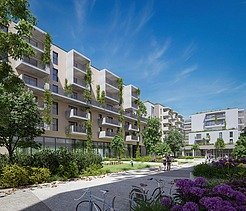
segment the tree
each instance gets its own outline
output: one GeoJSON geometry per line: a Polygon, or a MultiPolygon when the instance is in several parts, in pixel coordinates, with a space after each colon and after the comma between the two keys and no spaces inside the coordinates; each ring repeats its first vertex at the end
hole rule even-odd
{"type": "MultiPolygon", "coordinates": [[[[216,149],[221,153],[224,148],[225,148],[225,144],[223,139],[222,138],[218,138],[214,145],[215,146],[215,150],[216,149]]],[[[221,155],[222,157],[222,154],[221,155]]]]}
{"type": "Polygon", "coordinates": [[[181,147],[185,146],[184,145],[184,142],[183,137],[179,131],[175,129],[172,129],[168,135],[166,139],[165,137],[164,143],[165,142],[170,146],[172,153],[173,151],[174,156],[176,156],[176,152],[180,151],[181,147]]]}
{"type": "Polygon", "coordinates": [[[193,144],[191,149],[194,151],[193,155],[195,156],[195,152],[197,151],[201,149],[200,148],[199,144],[195,143],[197,144],[193,144]]]}
{"type": "Polygon", "coordinates": [[[236,143],[235,148],[233,150],[233,155],[237,157],[238,158],[246,157],[246,133],[241,133],[239,139],[236,143]]]}
{"type": "Polygon", "coordinates": [[[121,155],[124,151],[124,141],[122,137],[118,135],[115,135],[110,144],[110,148],[114,150],[116,158],[117,156],[118,155],[119,160],[121,155]]]}
{"type": "Polygon", "coordinates": [[[27,90],[23,85],[19,85],[18,89],[13,92],[9,92],[4,86],[3,84],[0,84],[0,138],[0,146],[3,146],[7,148],[9,155],[10,161],[12,161],[13,153],[17,147],[25,146],[25,147],[34,145],[34,137],[41,135],[44,131],[40,126],[42,122],[42,118],[38,111],[37,105],[34,97],[31,91],[27,90]]]}
{"type": "Polygon", "coordinates": [[[33,26],[36,24],[36,20],[28,8],[29,4],[27,0],[1,0],[0,5],[0,80],[0,145],[6,147],[9,153],[10,161],[12,161],[12,157],[16,147],[23,147],[34,146],[35,142],[33,141],[34,137],[41,135],[44,131],[40,126],[42,119],[36,104],[32,92],[27,90],[24,83],[14,73],[9,62],[11,58],[15,60],[34,55],[34,51],[27,41],[32,35],[33,26]],[[8,30],[12,27],[16,30],[8,30]],[[18,22],[18,24],[13,24],[14,22],[18,22]]]}
{"type": "Polygon", "coordinates": [[[171,153],[171,149],[169,145],[167,143],[163,142],[159,142],[156,146],[156,148],[155,153],[160,156],[165,156],[171,153]]]}
{"type": "Polygon", "coordinates": [[[157,144],[160,142],[161,142],[161,136],[162,136],[160,120],[159,119],[155,117],[150,117],[152,118],[148,118],[146,127],[143,131],[142,136],[143,134],[144,144],[149,153],[155,153],[155,149],[157,144]]]}
{"type": "MultiPolygon", "coordinates": [[[[32,47],[28,44],[25,38],[31,38],[31,31],[33,27],[36,23],[36,20],[28,8],[29,4],[27,0],[0,0],[0,28],[4,27],[9,28],[13,21],[20,21],[14,28],[16,29],[16,33],[9,32],[8,30],[0,30],[0,54],[1,56],[5,55],[16,60],[17,59],[34,54],[32,47]]],[[[6,59],[8,58],[3,58],[6,59]]]]}

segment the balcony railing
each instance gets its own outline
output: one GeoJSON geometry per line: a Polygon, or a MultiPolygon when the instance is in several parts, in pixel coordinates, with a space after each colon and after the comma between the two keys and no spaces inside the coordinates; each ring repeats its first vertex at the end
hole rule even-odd
{"type": "Polygon", "coordinates": [[[73,78],[73,82],[76,84],[86,88],[87,86],[86,82],[83,80],[77,78],[73,78]]]}
{"type": "Polygon", "coordinates": [[[137,93],[133,92],[132,91],[132,96],[136,98],[138,98],[138,97],[137,93]]]}
{"type": "Polygon", "coordinates": [[[218,114],[216,115],[206,115],[205,120],[210,119],[221,118],[225,118],[225,114],[218,114]]]}
{"type": "Polygon", "coordinates": [[[44,49],[44,44],[41,42],[33,38],[31,38],[26,41],[31,44],[33,46],[41,50],[42,52],[44,49]]]}
{"type": "Polygon", "coordinates": [[[137,115],[133,113],[129,112],[125,112],[125,116],[127,116],[131,117],[135,119],[137,119],[137,115]]]}
{"type": "Polygon", "coordinates": [[[60,95],[74,99],[79,101],[86,102],[86,101],[82,95],[78,94],[71,93],[70,95],[70,93],[68,94],[63,90],[65,89],[59,88],[56,90],[52,90],[53,93],[56,93],[60,95]]]}
{"type": "Polygon", "coordinates": [[[106,83],[109,84],[114,87],[118,89],[118,85],[117,81],[113,81],[107,78],[106,79],[106,83]]]}
{"type": "Polygon", "coordinates": [[[115,135],[116,137],[117,133],[109,131],[100,131],[99,134],[99,138],[108,138],[108,136],[111,140],[115,135]]]}
{"type": "Polygon", "coordinates": [[[112,94],[108,92],[106,92],[106,96],[118,101],[119,97],[118,99],[118,95],[112,94]]]}
{"type": "Polygon", "coordinates": [[[70,132],[73,133],[81,133],[86,134],[86,128],[83,126],[70,125],[69,128],[70,128],[70,132]]]}
{"type": "Polygon", "coordinates": [[[134,135],[127,135],[126,137],[126,141],[139,141],[139,137],[134,135]]]}
{"type": "Polygon", "coordinates": [[[102,119],[100,119],[98,120],[99,124],[108,124],[118,126],[120,126],[119,121],[115,119],[112,119],[105,117],[102,119]]]}
{"type": "Polygon", "coordinates": [[[134,103],[132,103],[132,107],[136,109],[138,109],[138,106],[134,103]]]}
{"type": "Polygon", "coordinates": [[[77,62],[74,62],[74,67],[75,67],[80,70],[84,72],[86,72],[86,66],[81,64],[77,62]]]}
{"type": "Polygon", "coordinates": [[[65,112],[67,117],[72,118],[72,117],[76,117],[80,119],[88,119],[89,117],[88,113],[86,112],[81,111],[81,110],[74,109],[70,109],[65,112]]]}
{"type": "Polygon", "coordinates": [[[30,58],[24,57],[23,62],[27,63],[40,69],[45,70],[45,66],[42,61],[37,60],[33,58],[30,58]]]}
{"type": "Polygon", "coordinates": [[[22,79],[25,83],[25,84],[29,85],[42,89],[44,89],[44,83],[43,83],[29,79],[28,76],[23,75],[22,78],[22,79]]]}

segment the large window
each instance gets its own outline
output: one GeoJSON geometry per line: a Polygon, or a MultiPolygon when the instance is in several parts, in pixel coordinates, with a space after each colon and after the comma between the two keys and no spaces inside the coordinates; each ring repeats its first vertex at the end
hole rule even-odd
{"type": "Polygon", "coordinates": [[[57,118],[53,118],[52,127],[53,132],[54,131],[58,131],[58,119],[57,118]]]}
{"type": "Polygon", "coordinates": [[[54,68],[53,67],[53,72],[52,76],[53,80],[54,81],[58,82],[58,70],[54,68]]]}
{"type": "Polygon", "coordinates": [[[23,79],[25,83],[30,85],[38,87],[37,86],[37,78],[32,77],[27,75],[25,75],[24,74],[23,79]]]}
{"type": "Polygon", "coordinates": [[[58,65],[58,53],[53,51],[53,64],[54,64],[58,65]]]}
{"type": "Polygon", "coordinates": [[[58,93],[58,86],[53,84],[52,86],[52,90],[54,93],[58,93]]]}
{"type": "Polygon", "coordinates": [[[52,114],[57,115],[58,115],[58,103],[57,102],[53,102],[52,110],[52,114]]]}

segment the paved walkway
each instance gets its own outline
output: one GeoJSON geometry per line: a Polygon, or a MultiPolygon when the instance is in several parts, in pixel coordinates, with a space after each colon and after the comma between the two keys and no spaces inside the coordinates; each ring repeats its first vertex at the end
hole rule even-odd
{"type": "MultiPolygon", "coordinates": [[[[147,181],[147,178],[153,177],[159,179],[161,178],[168,182],[173,181],[174,178],[190,177],[191,166],[195,164],[185,164],[181,167],[176,166],[169,172],[158,171],[158,168],[152,168],[139,170],[135,170],[119,173],[115,173],[97,178],[65,182],[56,182],[27,189],[18,190],[6,197],[0,198],[0,211],[14,211],[18,210],[37,211],[51,211],[61,211],[65,210],[74,211],[77,203],[74,199],[80,197],[84,191],[83,189],[90,187],[92,193],[101,197],[100,189],[109,189],[108,199],[112,199],[116,195],[116,209],[120,211],[129,211],[129,203],[127,199],[132,185],[138,185],[141,183],[148,183],[148,189],[151,190],[156,187],[156,182],[152,181],[147,181]]],[[[171,187],[166,187],[167,193],[171,187]]]]}

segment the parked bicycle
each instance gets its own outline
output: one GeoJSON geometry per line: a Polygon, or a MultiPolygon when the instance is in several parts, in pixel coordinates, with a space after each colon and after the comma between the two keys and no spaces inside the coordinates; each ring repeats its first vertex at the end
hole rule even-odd
{"type": "Polygon", "coordinates": [[[134,210],[134,209],[140,202],[144,201],[150,203],[152,203],[158,200],[160,200],[161,196],[165,195],[164,194],[164,180],[160,179],[149,178],[148,181],[154,180],[157,182],[157,186],[150,195],[148,190],[145,188],[149,185],[142,183],[140,183],[140,186],[137,186],[133,185],[129,195],[130,210],[134,210]]]}
{"type": "Polygon", "coordinates": [[[87,188],[83,194],[82,195],[82,196],[77,199],[73,199],[78,201],[86,196],[87,196],[87,199],[83,200],[78,203],[76,207],[76,211],[115,211],[114,207],[115,197],[114,196],[111,204],[106,201],[106,196],[109,191],[107,190],[100,190],[101,193],[102,191],[103,197],[103,198],[98,197],[93,194],[89,188],[87,188]],[[97,204],[102,204],[102,209],[101,207],[97,204]]]}

